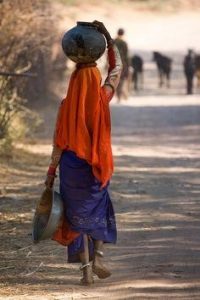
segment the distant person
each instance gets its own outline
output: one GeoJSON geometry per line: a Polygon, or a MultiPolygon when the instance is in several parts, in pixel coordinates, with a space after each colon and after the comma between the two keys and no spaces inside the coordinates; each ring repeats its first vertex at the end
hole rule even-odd
{"type": "Polygon", "coordinates": [[[195,57],[194,53],[190,48],[188,51],[188,54],[185,56],[183,64],[184,66],[184,71],[186,78],[186,91],[188,95],[191,94],[193,94],[193,80],[195,73],[195,57]]]}
{"type": "Polygon", "coordinates": [[[195,74],[197,78],[197,87],[200,88],[200,55],[198,54],[196,54],[195,57],[195,74]]]}
{"type": "Polygon", "coordinates": [[[121,58],[123,66],[122,72],[121,75],[120,82],[116,90],[117,98],[118,98],[118,102],[120,102],[122,95],[126,97],[128,96],[123,94],[124,81],[128,79],[129,69],[128,50],[128,46],[126,42],[125,42],[123,38],[124,36],[124,29],[120,28],[117,33],[117,37],[115,40],[115,44],[117,47],[119,51],[121,58]]]}

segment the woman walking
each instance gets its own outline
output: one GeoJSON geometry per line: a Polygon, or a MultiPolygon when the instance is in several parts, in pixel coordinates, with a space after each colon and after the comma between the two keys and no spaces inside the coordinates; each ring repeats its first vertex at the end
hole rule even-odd
{"type": "Polygon", "coordinates": [[[113,208],[109,195],[108,190],[109,181],[113,172],[113,163],[110,131],[111,131],[109,103],[119,82],[122,66],[119,53],[103,23],[94,20],[93,24],[107,39],[109,71],[103,86],[101,86],[101,75],[95,63],[85,64],[77,64],[74,72],[72,73],[66,98],[61,103],[58,114],[54,136],[54,142],[50,165],[48,171],[45,183],[48,188],[52,188],[56,174],[56,170],[59,164],[60,176],[60,193],[64,202],[65,216],[62,225],[55,234],[53,239],[64,245],[68,245],[68,262],[82,262],[81,269],[83,272],[82,284],[88,285],[93,283],[92,271],[100,278],[105,278],[111,275],[110,271],[103,265],[103,243],[116,243],[116,226],[113,208]],[[92,268],[89,264],[92,259],[92,268]]]}

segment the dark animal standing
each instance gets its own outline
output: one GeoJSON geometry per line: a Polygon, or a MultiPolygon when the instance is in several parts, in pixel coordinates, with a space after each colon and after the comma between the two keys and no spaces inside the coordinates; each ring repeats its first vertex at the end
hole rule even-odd
{"type": "Polygon", "coordinates": [[[166,86],[169,87],[170,87],[170,77],[171,71],[172,59],[166,56],[165,56],[158,52],[153,52],[153,61],[155,61],[158,69],[159,81],[159,86],[162,87],[164,83],[164,79],[166,82],[166,86]]]}
{"type": "Polygon", "coordinates": [[[143,79],[143,61],[141,57],[137,55],[134,55],[131,60],[131,65],[133,68],[133,77],[132,77],[134,85],[134,90],[137,91],[138,89],[138,81],[140,80],[142,83],[143,79]]]}

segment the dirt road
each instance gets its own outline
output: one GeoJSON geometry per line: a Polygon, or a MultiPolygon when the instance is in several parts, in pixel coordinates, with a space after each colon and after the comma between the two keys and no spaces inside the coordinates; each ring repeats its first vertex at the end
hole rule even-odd
{"type": "Polygon", "coordinates": [[[8,171],[6,162],[1,165],[3,172],[1,188],[1,257],[0,274],[1,278],[0,299],[11,299],[15,300],[24,299],[66,300],[71,299],[165,299],[200,299],[200,213],[199,209],[200,137],[200,99],[196,96],[135,96],[119,105],[114,103],[112,107],[113,131],[113,146],[116,167],[111,186],[111,193],[117,216],[118,228],[118,244],[107,248],[106,259],[113,273],[112,277],[104,281],[96,280],[95,286],[88,288],[79,286],[79,275],[78,266],[66,264],[66,256],[64,248],[51,241],[32,246],[30,234],[32,217],[36,200],[42,189],[42,183],[48,162],[50,149],[50,140],[40,140],[24,149],[24,145],[17,145],[21,150],[14,153],[14,160],[10,160],[8,171]]]}

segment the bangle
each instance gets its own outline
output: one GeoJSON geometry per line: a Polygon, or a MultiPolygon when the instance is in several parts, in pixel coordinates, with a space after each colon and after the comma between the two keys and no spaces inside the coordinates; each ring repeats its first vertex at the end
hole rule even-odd
{"type": "Polygon", "coordinates": [[[56,173],[55,175],[47,174],[47,176],[52,178],[56,178],[57,177],[56,173]]]}
{"type": "Polygon", "coordinates": [[[114,41],[111,37],[111,39],[107,40],[107,48],[108,48],[114,45],[114,41]]]}
{"type": "Polygon", "coordinates": [[[56,168],[55,167],[49,166],[49,168],[47,174],[47,175],[51,175],[55,176],[56,172],[56,168]]]}

